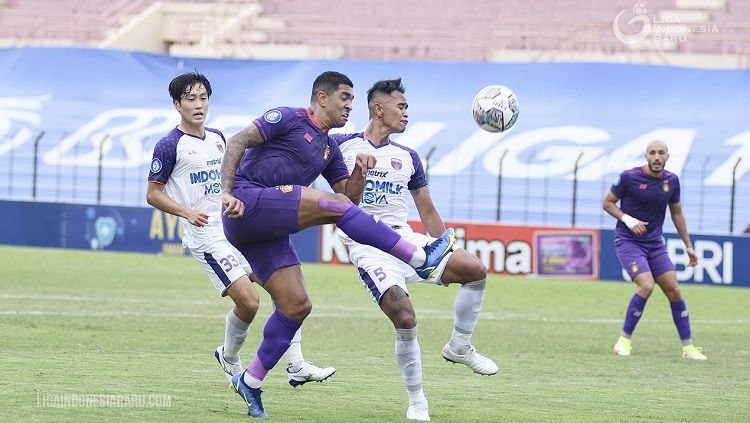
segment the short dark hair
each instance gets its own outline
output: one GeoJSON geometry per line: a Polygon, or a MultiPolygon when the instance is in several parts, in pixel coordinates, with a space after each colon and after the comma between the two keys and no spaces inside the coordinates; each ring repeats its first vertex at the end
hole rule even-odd
{"type": "Polygon", "coordinates": [[[333,71],[327,71],[320,74],[315,80],[312,87],[311,102],[315,100],[317,92],[322,91],[329,95],[333,93],[338,89],[339,85],[345,85],[353,88],[353,84],[350,78],[341,73],[333,71]]]}
{"type": "Polygon", "coordinates": [[[172,99],[179,102],[184,96],[188,94],[191,88],[196,84],[202,84],[205,88],[209,98],[212,93],[212,91],[210,83],[206,76],[200,73],[196,69],[196,71],[184,73],[174,78],[169,85],[169,92],[172,99]]]}
{"type": "Polygon", "coordinates": [[[402,83],[400,77],[395,79],[387,80],[382,80],[375,82],[371,88],[367,92],[367,96],[368,108],[372,100],[376,93],[380,92],[381,93],[388,95],[395,91],[401,92],[403,95],[405,92],[405,88],[402,83]]]}

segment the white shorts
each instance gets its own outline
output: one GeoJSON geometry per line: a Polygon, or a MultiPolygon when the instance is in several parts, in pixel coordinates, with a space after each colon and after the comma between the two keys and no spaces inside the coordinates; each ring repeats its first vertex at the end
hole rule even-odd
{"type": "MultiPolygon", "coordinates": [[[[417,275],[414,269],[406,263],[388,254],[373,247],[361,244],[349,245],[350,259],[359,272],[360,278],[376,302],[379,303],[382,295],[392,286],[398,286],[408,294],[407,284],[418,282],[447,286],[441,283],[440,279],[448,260],[444,259],[441,263],[435,276],[426,280],[417,275]]],[[[420,233],[416,233],[408,228],[396,230],[405,240],[421,248],[436,239],[420,233]]]]}
{"type": "Polygon", "coordinates": [[[231,284],[245,275],[250,275],[252,270],[249,264],[242,254],[228,241],[224,240],[220,240],[212,241],[196,249],[190,249],[191,254],[196,260],[214,286],[222,297],[227,295],[226,291],[231,285],[231,284]]]}

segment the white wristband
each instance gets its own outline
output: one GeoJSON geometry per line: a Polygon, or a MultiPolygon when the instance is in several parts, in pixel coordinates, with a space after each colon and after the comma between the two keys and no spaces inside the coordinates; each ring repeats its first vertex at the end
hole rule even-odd
{"type": "Polygon", "coordinates": [[[638,223],[638,220],[631,216],[627,214],[623,214],[621,218],[620,219],[628,228],[632,230],[638,223]]]}

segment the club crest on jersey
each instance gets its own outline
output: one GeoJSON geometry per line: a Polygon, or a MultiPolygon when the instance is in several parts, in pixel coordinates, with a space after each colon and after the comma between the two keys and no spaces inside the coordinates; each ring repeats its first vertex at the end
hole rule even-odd
{"type": "Polygon", "coordinates": [[[328,160],[328,159],[330,155],[330,149],[327,145],[323,153],[323,160],[328,160]]]}
{"type": "Polygon", "coordinates": [[[162,168],[162,164],[159,158],[153,158],[150,168],[152,173],[156,173],[160,172],[162,168]]]}
{"type": "Polygon", "coordinates": [[[278,110],[274,109],[265,113],[263,117],[265,121],[271,124],[273,124],[277,123],[281,120],[282,116],[282,113],[278,110]]]}
{"type": "Polygon", "coordinates": [[[402,162],[400,159],[396,158],[391,158],[391,165],[393,169],[400,170],[402,167],[402,162]]]}
{"type": "Polygon", "coordinates": [[[216,144],[217,149],[221,152],[223,153],[224,151],[224,142],[222,141],[217,141],[216,144]]]}
{"type": "Polygon", "coordinates": [[[275,188],[278,190],[279,190],[284,193],[288,193],[292,191],[293,190],[293,186],[291,185],[280,185],[275,188]]]}
{"type": "Polygon", "coordinates": [[[642,190],[643,190],[647,189],[648,185],[646,183],[642,183],[639,185],[639,189],[642,190]]]}
{"type": "Polygon", "coordinates": [[[304,139],[309,143],[311,143],[313,139],[313,136],[308,132],[307,131],[304,135],[304,139]]]}
{"type": "Polygon", "coordinates": [[[664,192],[669,192],[669,184],[668,180],[665,179],[663,182],[662,188],[664,192]]]}
{"type": "Polygon", "coordinates": [[[631,273],[636,273],[639,269],[639,267],[637,263],[632,261],[630,267],[631,273]]]}

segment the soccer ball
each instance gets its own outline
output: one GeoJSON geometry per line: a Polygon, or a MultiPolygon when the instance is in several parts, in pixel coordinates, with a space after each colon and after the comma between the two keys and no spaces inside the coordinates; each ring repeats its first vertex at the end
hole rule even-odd
{"type": "Polygon", "coordinates": [[[483,129],[493,133],[506,131],[514,125],[518,117],[519,112],[518,101],[514,92],[506,86],[500,85],[490,85],[481,89],[476,95],[473,100],[472,107],[472,111],[475,122],[483,129]]]}

